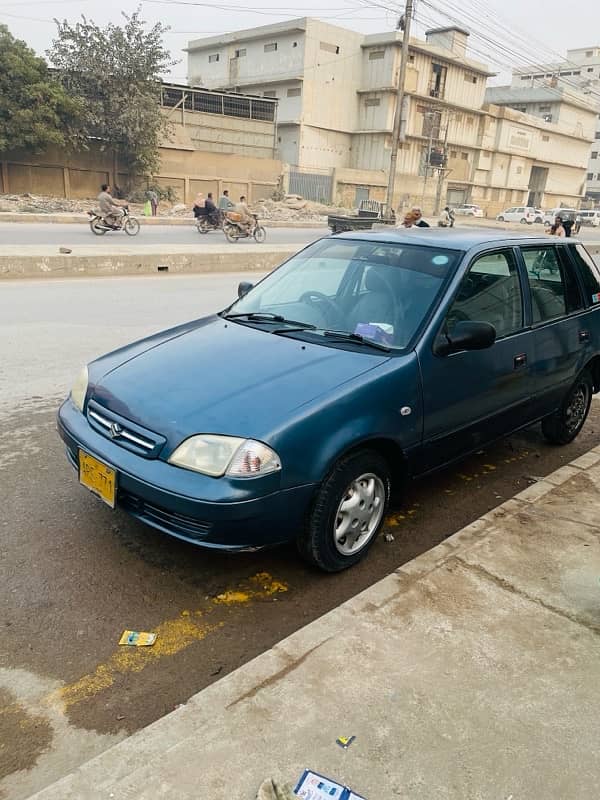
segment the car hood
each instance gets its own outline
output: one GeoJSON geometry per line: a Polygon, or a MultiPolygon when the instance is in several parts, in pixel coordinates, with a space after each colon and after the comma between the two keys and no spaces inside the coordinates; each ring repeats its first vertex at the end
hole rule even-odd
{"type": "Polygon", "coordinates": [[[172,445],[195,433],[219,433],[264,439],[287,423],[291,412],[387,361],[389,356],[369,350],[359,351],[309,343],[214,316],[174,330],[122,349],[98,361],[92,375],[102,363],[110,369],[92,380],[91,397],[102,406],[150,430],[163,435],[172,445]],[[111,360],[116,354],[118,363],[111,360]]]}

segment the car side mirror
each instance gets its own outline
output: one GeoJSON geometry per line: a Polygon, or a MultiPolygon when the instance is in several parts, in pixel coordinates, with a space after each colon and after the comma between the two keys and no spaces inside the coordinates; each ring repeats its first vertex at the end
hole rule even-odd
{"type": "Polygon", "coordinates": [[[496,329],[489,322],[459,321],[454,326],[451,332],[443,333],[439,336],[434,349],[436,355],[444,356],[464,350],[481,350],[490,348],[496,340],[496,329]]]}
{"type": "Polygon", "coordinates": [[[241,281],[238,286],[238,298],[241,298],[249,292],[253,287],[253,283],[246,281],[241,281]]]}

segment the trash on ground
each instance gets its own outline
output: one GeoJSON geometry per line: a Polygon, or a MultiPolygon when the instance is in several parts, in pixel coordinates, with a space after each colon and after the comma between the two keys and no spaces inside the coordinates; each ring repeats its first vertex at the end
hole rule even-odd
{"type": "Polygon", "coordinates": [[[260,786],[256,796],[256,800],[297,800],[297,796],[292,790],[291,786],[288,784],[281,784],[273,779],[267,779],[260,786]]]}
{"type": "Polygon", "coordinates": [[[220,665],[210,673],[210,676],[215,676],[219,675],[222,671],[224,666],[220,665]]]}
{"type": "Polygon", "coordinates": [[[386,533],[384,536],[384,540],[387,542],[392,542],[396,539],[395,538],[392,533],[386,533]]]}
{"type": "Polygon", "coordinates": [[[134,646],[136,647],[151,646],[156,642],[157,637],[156,633],[132,631],[130,630],[125,630],[122,635],[119,641],[119,645],[134,646]]]}
{"type": "Polygon", "coordinates": [[[125,719],[125,715],[120,714],[116,716],[116,718],[119,722],[120,721],[124,719],[125,719]]]}
{"type": "Polygon", "coordinates": [[[353,735],[349,737],[340,736],[336,739],[336,743],[344,749],[347,749],[353,742],[357,738],[353,735]]]}
{"type": "Polygon", "coordinates": [[[72,253],[72,249],[65,247],[59,247],[59,253],[64,254],[70,254],[72,253]]]}
{"type": "Polygon", "coordinates": [[[306,769],[300,778],[294,790],[295,794],[303,800],[366,800],[360,796],[347,787],[331,779],[310,770],[306,769]]]}

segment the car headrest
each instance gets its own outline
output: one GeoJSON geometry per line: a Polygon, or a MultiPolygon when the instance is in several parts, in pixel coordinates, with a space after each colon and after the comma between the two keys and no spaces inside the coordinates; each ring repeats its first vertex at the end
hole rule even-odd
{"type": "MultiPolygon", "coordinates": [[[[365,286],[368,291],[375,292],[389,293],[390,287],[388,280],[386,280],[385,274],[386,268],[377,267],[371,266],[368,271],[365,278],[365,286]]],[[[392,271],[388,267],[387,272],[392,271]]]]}

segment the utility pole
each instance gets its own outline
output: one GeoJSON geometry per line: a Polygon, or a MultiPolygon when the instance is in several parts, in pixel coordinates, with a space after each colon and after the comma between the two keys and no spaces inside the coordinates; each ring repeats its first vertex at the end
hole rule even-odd
{"type": "Polygon", "coordinates": [[[448,134],[451,115],[448,110],[446,113],[446,122],[443,146],[443,155],[444,161],[439,171],[438,178],[435,201],[434,212],[435,215],[440,215],[441,197],[444,179],[449,172],[446,168],[447,158],[447,150],[448,134]]]}
{"type": "Polygon", "coordinates": [[[395,180],[397,167],[398,149],[401,139],[402,114],[405,94],[404,90],[409,51],[410,32],[413,9],[413,0],[406,0],[400,65],[398,79],[391,148],[391,153],[387,194],[387,213],[390,217],[393,209],[395,180]]]}
{"type": "MultiPolygon", "coordinates": [[[[433,142],[433,135],[436,117],[439,112],[433,110],[426,112],[426,116],[428,116],[430,121],[430,129],[428,147],[425,162],[423,186],[421,201],[421,206],[423,206],[425,202],[426,189],[429,172],[433,142]]],[[[439,135],[439,128],[438,130],[438,137],[439,135]]]]}

